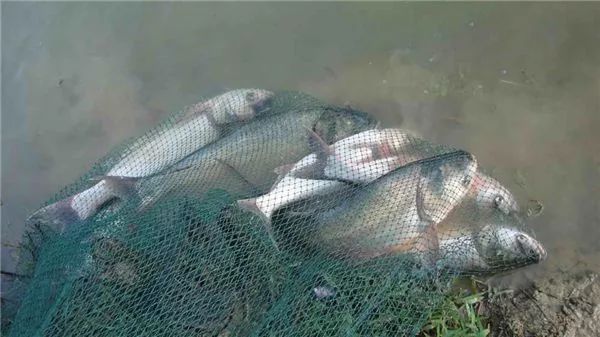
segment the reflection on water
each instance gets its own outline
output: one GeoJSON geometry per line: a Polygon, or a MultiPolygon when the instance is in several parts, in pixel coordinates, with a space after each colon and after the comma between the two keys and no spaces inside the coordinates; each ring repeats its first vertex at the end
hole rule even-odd
{"type": "MultiPolygon", "coordinates": [[[[2,3],[2,18],[2,239],[4,243],[19,242],[24,217],[64,185],[72,181],[116,143],[143,131],[170,112],[227,88],[258,87],[273,89],[299,89],[339,104],[348,104],[372,112],[391,125],[402,125],[430,139],[459,146],[475,153],[482,165],[512,189],[524,206],[530,198],[542,201],[545,207],[541,216],[530,219],[539,238],[548,246],[550,261],[528,271],[535,273],[547,268],[581,266],[600,270],[600,212],[600,101],[600,4],[464,4],[351,3],[347,4],[223,3],[132,4],[92,3],[65,4],[47,3],[2,3]]],[[[9,246],[2,249],[2,269],[12,269],[9,246]]]]}

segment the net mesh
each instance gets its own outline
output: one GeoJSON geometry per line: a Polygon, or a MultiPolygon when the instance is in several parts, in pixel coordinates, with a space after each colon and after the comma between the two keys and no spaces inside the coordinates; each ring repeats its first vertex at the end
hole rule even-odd
{"type": "Polygon", "coordinates": [[[231,91],[183,109],[150,132],[117,148],[74,184],[66,188],[28,219],[31,228],[25,237],[20,262],[22,300],[10,331],[11,336],[414,336],[460,274],[493,273],[538,262],[545,257],[545,251],[524,226],[513,196],[498,182],[481,171],[474,156],[462,150],[433,144],[397,129],[377,129],[375,119],[354,109],[331,106],[303,93],[246,89],[231,91]]]}

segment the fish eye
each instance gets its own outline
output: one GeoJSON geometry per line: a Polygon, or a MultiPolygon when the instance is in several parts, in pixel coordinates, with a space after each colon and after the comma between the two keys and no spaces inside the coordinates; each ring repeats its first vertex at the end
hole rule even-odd
{"type": "Polygon", "coordinates": [[[251,91],[247,93],[245,98],[246,98],[247,101],[252,102],[256,100],[256,93],[251,91]]]}
{"type": "Polygon", "coordinates": [[[525,241],[526,239],[525,235],[521,234],[519,234],[518,236],[517,234],[517,239],[520,241],[525,241]]]}
{"type": "Polygon", "coordinates": [[[498,195],[493,199],[495,200],[493,200],[496,207],[500,207],[503,202],[504,202],[504,198],[502,196],[498,195]]]}
{"type": "Polygon", "coordinates": [[[465,176],[462,181],[462,183],[464,186],[468,186],[468,185],[471,181],[471,177],[469,176],[465,176]]]}

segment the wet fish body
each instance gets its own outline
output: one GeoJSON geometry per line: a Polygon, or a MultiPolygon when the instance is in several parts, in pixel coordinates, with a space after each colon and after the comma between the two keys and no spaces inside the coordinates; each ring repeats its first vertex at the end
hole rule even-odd
{"type": "Polygon", "coordinates": [[[317,228],[314,232],[313,241],[319,249],[323,248],[333,255],[358,259],[370,258],[402,252],[415,251],[429,251],[436,248],[428,245],[438,237],[435,231],[438,222],[447,216],[468,192],[477,168],[477,164],[473,156],[463,151],[458,151],[411,163],[399,168],[363,187],[338,206],[317,216],[317,228]]]}
{"type": "Polygon", "coordinates": [[[274,211],[284,206],[305,198],[332,193],[348,188],[349,184],[365,184],[377,179],[395,169],[414,161],[424,159],[438,149],[426,142],[398,129],[372,129],[350,136],[339,141],[330,146],[323,141],[318,139],[314,141],[322,147],[318,153],[313,153],[287,168],[280,170],[280,178],[268,193],[257,198],[241,200],[237,203],[241,206],[254,212],[269,222],[274,211]]]}
{"type": "Polygon", "coordinates": [[[116,177],[145,177],[163,170],[171,166],[201,148],[219,139],[222,135],[224,126],[239,121],[245,121],[254,117],[260,109],[265,108],[274,93],[259,89],[240,89],[228,92],[185,109],[183,114],[174,120],[173,124],[150,134],[142,137],[134,143],[119,162],[107,172],[105,176],[116,177]]]}
{"type": "Polygon", "coordinates": [[[134,186],[135,180],[155,174],[164,170],[203,147],[218,140],[222,135],[222,128],[230,123],[249,120],[266,108],[274,94],[263,89],[242,89],[231,91],[187,108],[184,112],[162,127],[139,138],[126,149],[120,159],[95,185],[77,194],[40,209],[27,218],[29,223],[41,222],[59,227],[63,227],[75,221],[86,219],[95,214],[104,203],[116,197],[124,198],[131,194],[130,187],[134,186]]]}
{"type": "MultiPolygon", "coordinates": [[[[351,181],[355,183],[368,183],[399,167],[440,153],[440,148],[435,146],[430,143],[418,138],[403,130],[397,129],[377,129],[363,132],[344,139],[331,147],[330,154],[326,159],[326,163],[323,174],[326,178],[351,181]]],[[[443,149],[448,153],[451,149],[443,149]]]]}

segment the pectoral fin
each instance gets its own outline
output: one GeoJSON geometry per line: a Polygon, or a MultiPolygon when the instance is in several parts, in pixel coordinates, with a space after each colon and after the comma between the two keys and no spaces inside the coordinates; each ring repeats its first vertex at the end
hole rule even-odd
{"type": "Polygon", "coordinates": [[[318,160],[326,160],[333,152],[331,148],[324,139],[313,130],[307,127],[307,131],[309,136],[309,140],[311,147],[317,155],[318,160]]]}
{"type": "Polygon", "coordinates": [[[240,182],[244,185],[244,189],[250,192],[249,194],[254,195],[258,195],[262,191],[244,177],[238,170],[226,162],[220,159],[212,159],[220,165],[223,170],[224,170],[231,175],[228,176],[237,178],[239,182],[240,182]]]}
{"type": "Polygon", "coordinates": [[[421,223],[421,228],[424,228],[420,234],[419,239],[415,247],[417,251],[424,259],[423,263],[430,267],[434,267],[439,257],[439,241],[437,227],[437,223],[426,212],[424,204],[424,197],[422,192],[421,179],[419,179],[416,194],[416,208],[419,219],[421,223]]]}

